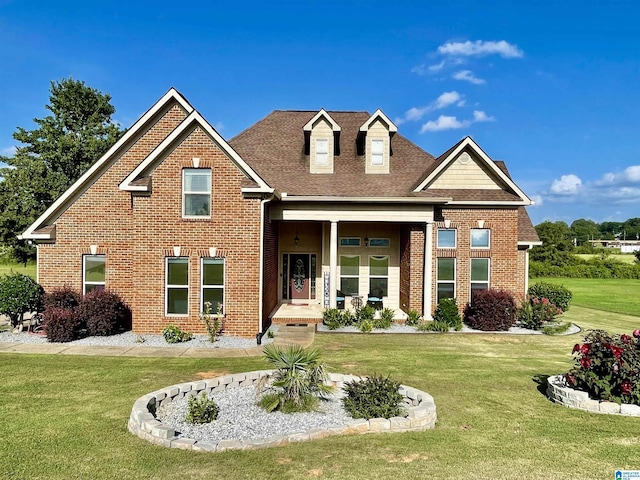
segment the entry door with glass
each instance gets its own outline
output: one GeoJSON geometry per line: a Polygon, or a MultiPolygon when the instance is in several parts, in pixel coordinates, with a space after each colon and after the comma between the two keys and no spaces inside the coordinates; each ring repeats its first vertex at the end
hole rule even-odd
{"type": "Polygon", "coordinates": [[[316,298],[315,278],[316,274],[316,254],[299,254],[283,254],[282,262],[283,284],[283,299],[288,299],[294,301],[307,300],[316,298]]]}

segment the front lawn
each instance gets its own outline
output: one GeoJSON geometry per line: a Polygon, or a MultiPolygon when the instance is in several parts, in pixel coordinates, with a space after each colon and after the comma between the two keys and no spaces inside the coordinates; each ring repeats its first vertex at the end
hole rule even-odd
{"type": "MultiPolygon", "coordinates": [[[[216,374],[267,368],[262,358],[224,359],[83,357],[0,354],[0,436],[3,440],[0,461],[0,478],[59,479],[79,478],[106,479],[192,478],[303,479],[313,478],[368,479],[410,478],[547,479],[592,479],[613,478],[616,469],[640,469],[640,418],[618,417],[590,414],[549,403],[537,382],[549,375],[567,371],[571,364],[571,348],[582,336],[553,337],[528,335],[468,334],[381,335],[317,334],[315,343],[332,371],[360,374],[386,373],[403,382],[433,394],[439,414],[436,430],[416,433],[338,437],[280,448],[212,454],[167,449],[152,445],[130,434],[125,427],[134,399],[157,388],[216,374]]],[[[600,312],[589,324],[600,329],[617,318],[600,312]]]]}
{"type": "Polygon", "coordinates": [[[21,273],[29,276],[36,280],[37,273],[36,272],[37,268],[35,262],[30,262],[25,265],[21,263],[9,262],[0,263],[0,275],[4,275],[12,273],[21,273]]]}

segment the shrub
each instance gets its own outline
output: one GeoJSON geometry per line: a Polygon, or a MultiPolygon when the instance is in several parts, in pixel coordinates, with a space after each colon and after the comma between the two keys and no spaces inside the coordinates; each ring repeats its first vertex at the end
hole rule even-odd
{"type": "Polygon", "coordinates": [[[193,338],[193,334],[182,330],[178,326],[170,324],[162,330],[162,334],[164,337],[167,343],[180,343],[188,341],[193,338]]]}
{"type": "Polygon", "coordinates": [[[85,324],[89,336],[108,336],[125,329],[127,325],[129,316],[129,312],[128,308],[116,293],[106,290],[99,290],[95,289],[83,296],[77,308],[77,314],[81,322],[85,324]]]}
{"type": "Polygon", "coordinates": [[[446,333],[450,331],[450,326],[447,322],[443,321],[437,321],[436,320],[429,322],[424,322],[424,325],[421,325],[419,328],[420,331],[433,331],[442,333],[446,333]]]}
{"type": "Polygon", "coordinates": [[[56,288],[44,295],[44,304],[45,308],[55,307],[60,308],[68,308],[75,309],[80,303],[82,296],[78,292],[67,285],[56,288]]]}
{"type": "Polygon", "coordinates": [[[362,418],[366,419],[377,418],[384,418],[388,419],[392,417],[401,416],[402,413],[400,405],[403,399],[402,395],[399,393],[400,383],[394,381],[388,378],[376,374],[371,377],[363,380],[358,380],[344,383],[344,391],[346,395],[343,399],[343,405],[346,411],[354,418],[362,418]]]}
{"type": "Polygon", "coordinates": [[[211,342],[217,342],[222,332],[223,326],[221,321],[222,315],[222,304],[218,302],[216,315],[211,313],[211,302],[208,301],[204,303],[205,308],[200,316],[201,320],[205,323],[205,327],[211,342]]]}
{"type": "Polygon", "coordinates": [[[540,330],[548,323],[552,321],[558,315],[562,314],[562,310],[557,307],[546,298],[533,297],[522,303],[517,313],[517,319],[519,324],[525,328],[535,330],[540,330]]]}
{"type": "Polygon", "coordinates": [[[421,317],[420,313],[415,310],[410,310],[407,315],[406,324],[407,326],[411,326],[416,327],[420,324],[421,317]]]}
{"type": "Polygon", "coordinates": [[[277,410],[287,413],[314,410],[319,397],[323,398],[333,391],[333,387],[326,384],[328,377],[324,364],[320,362],[319,353],[315,349],[308,350],[298,345],[288,345],[284,347],[280,347],[269,344],[263,350],[267,360],[275,370],[272,374],[261,377],[257,385],[258,393],[268,391],[257,404],[269,412],[277,410]]]}
{"type": "Polygon", "coordinates": [[[342,311],[336,308],[331,309],[325,309],[323,312],[323,324],[327,326],[330,330],[334,330],[339,328],[343,326],[342,311]]]}
{"type": "Polygon", "coordinates": [[[529,298],[540,298],[538,299],[546,298],[554,305],[562,310],[563,312],[568,310],[572,297],[572,292],[565,287],[560,285],[556,285],[544,282],[539,282],[529,287],[528,292],[529,298]]]}
{"type": "Polygon", "coordinates": [[[439,301],[433,316],[435,324],[437,322],[447,326],[447,332],[449,328],[453,328],[458,332],[462,327],[462,321],[459,312],[457,303],[455,298],[444,298],[439,301]]]}
{"type": "Polygon", "coordinates": [[[487,289],[485,290],[479,290],[474,293],[474,299],[472,304],[467,304],[464,311],[464,322],[474,329],[485,331],[506,331],[515,324],[516,318],[516,306],[514,298],[509,292],[503,290],[487,289]]]}
{"type": "Polygon", "coordinates": [[[75,311],[70,308],[52,307],[47,307],[43,314],[44,328],[48,341],[53,342],[69,342],[79,338],[80,334],[83,329],[83,325],[75,311]]]}
{"type": "Polygon", "coordinates": [[[362,319],[361,319],[358,325],[359,330],[363,333],[371,333],[374,327],[373,320],[366,318],[362,319]]]}
{"type": "Polygon", "coordinates": [[[393,322],[394,314],[394,310],[388,308],[384,308],[380,313],[379,318],[373,320],[373,328],[384,329],[389,329],[393,322]]]}
{"type": "Polygon", "coordinates": [[[374,326],[374,319],[376,312],[375,308],[367,304],[360,308],[356,309],[355,318],[356,324],[361,332],[366,333],[371,332],[374,326]]]}
{"type": "Polygon", "coordinates": [[[11,273],[0,278],[0,313],[8,316],[11,322],[12,326],[16,327],[22,325],[24,313],[31,312],[38,312],[42,310],[43,288],[30,277],[19,273],[11,273]]]}
{"type": "Polygon", "coordinates": [[[635,330],[632,337],[628,335],[611,334],[601,330],[595,330],[588,333],[585,337],[582,344],[576,344],[573,349],[575,363],[573,368],[564,376],[568,386],[587,392],[592,399],[640,405],[640,339],[640,330],[635,330]]]}
{"type": "Polygon", "coordinates": [[[210,423],[218,417],[219,409],[213,398],[208,397],[203,391],[200,397],[195,396],[191,396],[188,401],[187,410],[185,421],[191,424],[199,424],[210,423]]]}

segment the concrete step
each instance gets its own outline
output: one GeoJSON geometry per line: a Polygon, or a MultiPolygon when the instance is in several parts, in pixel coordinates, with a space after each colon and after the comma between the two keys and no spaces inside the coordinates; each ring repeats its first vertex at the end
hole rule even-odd
{"type": "Polygon", "coordinates": [[[274,344],[279,346],[295,344],[300,345],[305,348],[309,346],[313,343],[315,335],[315,325],[283,325],[279,327],[274,339],[274,344]]]}

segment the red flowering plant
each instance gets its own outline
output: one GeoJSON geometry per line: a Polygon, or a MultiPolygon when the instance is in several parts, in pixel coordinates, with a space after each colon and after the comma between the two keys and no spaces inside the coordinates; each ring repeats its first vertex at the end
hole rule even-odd
{"type": "Polygon", "coordinates": [[[632,337],[628,335],[610,334],[602,330],[593,330],[586,335],[582,344],[576,344],[573,349],[575,365],[565,376],[565,380],[570,387],[587,392],[592,399],[640,405],[640,330],[635,330],[632,337]]]}
{"type": "Polygon", "coordinates": [[[525,328],[535,330],[540,330],[549,322],[553,321],[555,317],[563,313],[562,309],[553,304],[550,300],[545,297],[531,296],[523,302],[518,311],[517,316],[518,325],[525,328]]]}

